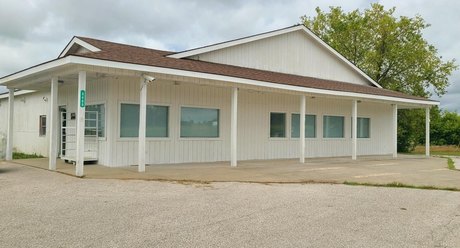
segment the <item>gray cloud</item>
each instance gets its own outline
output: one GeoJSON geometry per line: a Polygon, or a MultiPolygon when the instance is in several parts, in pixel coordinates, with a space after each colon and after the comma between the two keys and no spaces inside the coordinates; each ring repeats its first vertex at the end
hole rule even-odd
{"type": "MultiPolygon", "coordinates": [[[[370,3],[368,0],[350,1],[334,0],[325,1],[299,0],[290,1],[262,0],[249,1],[245,0],[223,0],[219,1],[207,0],[183,1],[176,0],[164,1],[139,0],[134,2],[126,0],[85,0],[75,1],[65,0],[55,1],[51,0],[27,1],[3,0],[0,10],[0,77],[39,63],[55,58],[74,35],[86,36],[160,49],[178,51],[281,28],[298,23],[302,15],[313,16],[317,6],[326,9],[330,6],[341,6],[346,11],[368,7],[370,3]]],[[[405,1],[389,0],[381,0],[382,4],[387,7],[396,6],[398,15],[413,16],[418,13],[432,26],[425,31],[426,38],[439,49],[439,53],[446,59],[458,58],[460,51],[460,31],[454,27],[460,21],[460,4],[450,0],[432,1],[410,0],[405,1]]],[[[441,98],[441,106],[453,110],[460,110],[460,72],[451,76],[451,84],[448,94],[441,98]]]]}

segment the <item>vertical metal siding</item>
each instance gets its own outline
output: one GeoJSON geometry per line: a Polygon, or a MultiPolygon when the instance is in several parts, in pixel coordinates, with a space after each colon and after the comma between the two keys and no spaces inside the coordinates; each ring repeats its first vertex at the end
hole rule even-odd
{"type": "MultiPolygon", "coordinates": [[[[238,137],[238,158],[242,160],[255,159],[298,158],[299,138],[290,138],[291,124],[291,113],[300,113],[300,96],[247,91],[242,91],[239,96],[238,137]],[[287,114],[287,138],[269,138],[269,112],[282,112],[287,114]]],[[[326,98],[309,98],[307,102],[306,113],[316,115],[316,138],[306,138],[306,157],[320,157],[351,156],[351,100],[338,100],[326,98]],[[345,117],[345,138],[326,139],[322,137],[323,121],[323,115],[336,115],[345,117]]],[[[371,118],[371,139],[358,139],[358,155],[391,154],[391,129],[387,128],[391,125],[391,105],[362,102],[358,107],[358,116],[371,118]]]]}
{"type": "MultiPolygon", "coordinates": [[[[147,153],[146,162],[150,164],[196,162],[228,161],[230,157],[230,114],[231,88],[204,86],[188,83],[158,80],[148,87],[148,104],[169,105],[169,139],[147,139],[147,153]],[[180,106],[190,106],[216,108],[220,108],[220,139],[192,139],[180,138],[180,106]]],[[[290,138],[291,128],[291,114],[300,112],[300,96],[241,89],[239,93],[238,114],[238,160],[261,159],[298,158],[299,138],[290,138]],[[286,112],[286,138],[273,139],[269,138],[269,112],[286,112]]],[[[100,141],[99,164],[111,166],[137,165],[137,154],[138,144],[137,139],[119,139],[120,102],[139,103],[139,79],[134,77],[123,77],[119,76],[92,80],[88,80],[88,103],[106,103],[106,138],[100,141]]],[[[317,157],[351,156],[351,115],[352,101],[318,97],[307,99],[306,113],[316,115],[316,138],[306,138],[306,157],[317,157]],[[322,115],[339,115],[345,117],[345,138],[335,139],[322,139],[322,115]]],[[[49,97],[49,92],[39,92],[17,97],[15,101],[15,135],[14,146],[25,152],[36,152],[44,155],[48,154],[48,137],[38,137],[38,115],[43,114],[49,115],[49,104],[43,101],[43,96],[49,97]],[[27,104],[20,101],[24,96],[27,104]]],[[[392,110],[390,104],[362,102],[358,104],[358,116],[371,118],[370,139],[358,139],[358,155],[392,154],[391,127],[392,110]]],[[[59,105],[66,105],[69,113],[76,111],[77,95],[75,84],[67,82],[59,86],[59,105]]],[[[6,113],[7,101],[1,100],[0,113],[6,113]]],[[[0,130],[6,130],[6,125],[1,125],[0,130]]]]}
{"type": "MultiPolygon", "coordinates": [[[[169,105],[169,138],[163,139],[147,139],[147,152],[146,163],[151,164],[197,162],[226,161],[230,160],[230,110],[231,88],[204,86],[182,82],[177,85],[170,81],[156,80],[148,89],[148,104],[169,105]],[[180,138],[180,106],[220,108],[220,138],[216,139],[180,138]]],[[[291,113],[299,113],[299,105],[300,97],[292,95],[245,90],[239,90],[238,117],[238,160],[261,159],[296,158],[298,154],[299,138],[290,138],[291,118],[291,113]],[[269,138],[269,112],[283,112],[287,115],[286,126],[287,137],[276,139],[269,138]]],[[[351,156],[351,114],[352,102],[348,100],[340,100],[329,98],[307,98],[307,113],[317,115],[317,138],[306,139],[306,157],[314,157],[351,156]],[[323,115],[339,115],[345,117],[345,137],[338,139],[323,139],[322,134],[322,121],[323,115]]],[[[137,138],[129,139],[119,138],[119,107],[122,102],[133,103],[139,103],[139,92],[138,79],[130,77],[121,77],[110,82],[109,87],[110,98],[110,105],[106,107],[110,117],[107,125],[113,142],[111,146],[113,150],[110,165],[115,166],[133,165],[137,164],[137,138]]],[[[391,123],[391,105],[361,102],[358,106],[358,116],[371,118],[371,139],[358,139],[358,155],[391,154],[391,129],[387,128],[391,123]]]]}
{"type": "MultiPolygon", "coordinates": [[[[13,150],[15,152],[34,153],[46,156],[48,155],[49,133],[49,102],[44,102],[43,97],[50,98],[49,92],[44,92],[38,92],[16,96],[14,101],[13,150]],[[47,126],[46,135],[44,136],[39,136],[39,115],[46,115],[47,126]]],[[[8,98],[0,100],[0,116],[6,118],[8,110],[8,98]]],[[[7,121],[2,119],[0,126],[0,134],[7,135],[7,121]]]]}
{"type": "Polygon", "coordinates": [[[348,65],[339,59],[333,54],[311,38],[301,31],[297,31],[235,46],[198,55],[192,57],[193,59],[240,66],[266,70],[320,78],[347,82],[365,85],[369,85],[368,81],[348,65]]]}
{"type": "MultiPolygon", "coordinates": [[[[169,138],[147,138],[146,147],[147,151],[146,162],[150,164],[173,163],[213,161],[229,160],[229,131],[229,116],[230,88],[224,88],[205,86],[183,83],[178,84],[168,81],[156,80],[154,83],[148,86],[147,103],[152,104],[165,105],[169,106],[169,138]],[[220,109],[220,137],[216,139],[180,138],[180,110],[181,106],[189,106],[211,108],[216,108],[220,109]]],[[[132,165],[137,164],[137,147],[138,143],[136,138],[119,138],[119,126],[120,118],[119,107],[121,103],[139,103],[139,87],[138,79],[131,77],[121,77],[111,82],[110,86],[113,89],[109,91],[112,99],[120,99],[109,107],[112,125],[110,133],[113,138],[113,145],[112,149],[117,151],[117,158],[111,161],[111,165],[115,166],[132,165]]]]}

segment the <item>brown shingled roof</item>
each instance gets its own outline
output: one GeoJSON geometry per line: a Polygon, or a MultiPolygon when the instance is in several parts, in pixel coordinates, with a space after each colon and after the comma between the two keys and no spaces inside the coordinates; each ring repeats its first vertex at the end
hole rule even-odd
{"type": "Polygon", "coordinates": [[[336,81],[276,72],[222,64],[188,59],[179,59],[166,57],[174,52],[164,51],[133,46],[83,37],[76,37],[102,50],[101,51],[77,54],[70,54],[72,55],[90,58],[112,61],[143,65],[198,72],[221,75],[274,83],[288,85],[310,88],[328,90],[366,94],[393,97],[417,100],[431,101],[431,100],[394,91],[379,88],[372,86],[368,86],[336,81]]]}

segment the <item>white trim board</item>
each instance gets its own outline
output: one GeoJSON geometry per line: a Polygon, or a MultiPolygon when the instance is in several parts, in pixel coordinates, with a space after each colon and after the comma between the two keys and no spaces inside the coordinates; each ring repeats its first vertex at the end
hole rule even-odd
{"type": "Polygon", "coordinates": [[[302,30],[330,52],[336,56],[345,63],[378,88],[383,88],[380,85],[355,65],[321,39],[310,30],[303,25],[297,25],[291,27],[261,34],[235,40],[230,41],[195,49],[185,51],[166,56],[179,59],[193,56],[213,51],[255,41],[271,37],[280,35],[291,32],[302,30]]]}
{"type": "Polygon", "coordinates": [[[387,101],[391,103],[403,103],[427,106],[436,106],[440,104],[439,102],[427,100],[419,100],[369,94],[321,89],[312,88],[274,83],[222,75],[168,68],[144,65],[134,64],[105,60],[70,55],[63,58],[39,65],[4,78],[0,79],[0,84],[8,85],[8,81],[19,79],[41,71],[69,64],[76,64],[115,68],[143,72],[157,73],[196,78],[200,78],[226,82],[236,84],[256,86],[290,91],[294,91],[300,93],[324,95],[344,97],[348,98],[363,99],[387,101]]]}
{"type": "Polygon", "coordinates": [[[101,51],[100,49],[82,40],[77,37],[73,37],[71,41],[69,43],[59,55],[58,58],[61,58],[65,56],[72,47],[76,44],[80,45],[80,46],[85,48],[92,52],[96,52],[101,51]]]}
{"type": "MultiPolygon", "coordinates": [[[[37,92],[34,90],[18,90],[14,92],[14,96],[18,96],[27,94],[37,92]]],[[[8,91],[2,94],[0,94],[0,99],[7,99],[9,96],[8,91]]]]}

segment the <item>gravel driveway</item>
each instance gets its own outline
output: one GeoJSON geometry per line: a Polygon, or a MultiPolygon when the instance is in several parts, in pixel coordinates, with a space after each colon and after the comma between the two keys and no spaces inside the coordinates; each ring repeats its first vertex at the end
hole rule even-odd
{"type": "Polygon", "coordinates": [[[384,188],[319,184],[252,184],[240,183],[182,184],[148,181],[90,179],[81,179],[25,166],[0,162],[0,243],[2,247],[351,247],[457,247],[460,243],[460,192],[418,190],[414,189],[384,188]]]}

